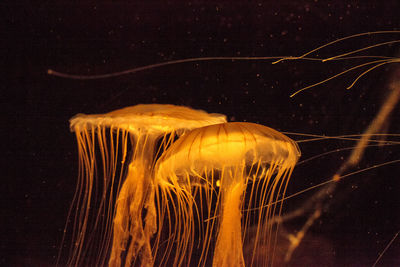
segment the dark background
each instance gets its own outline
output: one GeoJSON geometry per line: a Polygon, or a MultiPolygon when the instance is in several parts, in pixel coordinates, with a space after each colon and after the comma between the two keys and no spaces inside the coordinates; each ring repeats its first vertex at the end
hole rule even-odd
{"type": "MultiPolygon", "coordinates": [[[[272,65],[270,60],[248,61],[205,61],[171,65],[113,78],[94,80],[72,80],[47,75],[47,69],[73,74],[104,74],[171,60],[202,57],[263,56],[297,56],[329,41],[356,33],[381,30],[400,30],[400,1],[290,1],[284,0],[248,3],[228,1],[195,1],[183,3],[162,1],[139,3],[115,1],[91,2],[54,1],[1,3],[1,81],[2,121],[3,185],[1,218],[2,230],[0,263],[7,266],[54,266],[61,240],[68,208],[74,191],[77,173],[77,152],[74,136],[69,130],[68,119],[78,113],[101,113],[140,103],[170,103],[226,114],[231,121],[250,121],[264,124],[281,131],[335,136],[362,133],[376,114],[386,95],[388,82],[397,65],[386,66],[369,73],[351,90],[344,89],[358,76],[354,72],[321,86],[306,91],[293,98],[288,95],[302,87],[321,80],[354,65],[357,61],[321,62],[287,61],[272,65]]],[[[400,229],[399,163],[347,177],[332,197],[332,204],[310,230],[311,243],[301,245],[302,255],[316,266],[371,266],[387,244],[400,229]],[[327,245],[326,255],[318,256],[315,248],[327,245]]],[[[289,194],[330,179],[350,152],[346,150],[299,165],[293,174],[289,194]]],[[[353,39],[320,52],[321,56],[326,57],[378,42],[400,39],[400,34],[376,35],[353,39]]],[[[400,155],[398,145],[369,148],[364,159],[354,170],[397,159],[400,155]]],[[[349,147],[355,143],[332,140],[300,145],[304,159],[333,149],[349,147]]],[[[378,266],[400,265],[400,241],[398,237],[382,258],[378,266]]],[[[368,55],[399,56],[399,46],[394,45],[368,51],[368,55]]],[[[400,133],[398,106],[386,127],[388,133],[400,133]]],[[[307,193],[286,202],[286,210],[292,210],[311,194],[307,193]]],[[[299,229],[302,220],[287,225],[293,230],[299,229]]],[[[300,136],[290,135],[297,141],[300,136]]]]}

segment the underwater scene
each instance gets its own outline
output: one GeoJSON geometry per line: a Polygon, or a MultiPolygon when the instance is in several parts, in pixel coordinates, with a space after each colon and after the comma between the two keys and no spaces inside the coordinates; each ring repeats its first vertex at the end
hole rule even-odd
{"type": "Polygon", "coordinates": [[[396,1],[346,1],[336,2],[314,1],[263,1],[247,3],[225,1],[88,2],[76,4],[61,1],[34,5],[26,3],[3,4],[8,9],[5,54],[6,125],[11,121],[11,130],[5,143],[6,175],[5,214],[1,264],[9,266],[400,266],[400,184],[398,175],[400,168],[400,64],[400,4],[396,1]]]}

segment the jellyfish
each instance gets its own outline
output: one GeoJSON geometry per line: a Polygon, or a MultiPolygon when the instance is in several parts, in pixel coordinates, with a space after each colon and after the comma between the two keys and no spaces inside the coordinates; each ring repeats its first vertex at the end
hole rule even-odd
{"type": "MultiPolygon", "coordinates": [[[[237,122],[231,122],[207,126],[195,129],[182,136],[164,152],[158,161],[155,168],[155,175],[156,183],[160,189],[164,204],[176,200],[172,207],[172,212],[167,209],[166,214],[171,217],[169,230],[171,239],[168,243],[166,255],[170,255],[174,243],[176,243],[174,265],[190,264],[190,256],[193,250],[195,235],[195,217],[198,221],[200,230],[199,237],[202,249],[198,266],[205,265],[211,241],[216,234],[215,245],[212,262],[212,266],[245,266],[245,260],[243,254],[243,241],[248,225],[252,219],[249,211],[246,216],[242,216],[242,211],[254,209],[258,211],[258,216],[254,220],[257,224],[257,235],[254,242],[252,251],[256,251],[258,243],[269,244],[273,254],[274,231],[268,221],[271,217],[281,212],[282,203],[278,200],[284,196],[289,179],[300,154],[297,144],[289,138],[275,130],[255,123],[237,122]],[[217,206],[212,207],[213,200],[217,206]],[[207,207],[201,206],[205,203],[207,207]]],[[[273,259],[272,254],[269,259],[265,259],[265,264],[273,259]]],[[[254,259],[248,259],[249,266],[254,259]]]]}
{"type": "Polygon", "coordinates": [[[79,264],[81,258],[89,256],[89,247],[95,247],[93,239],[93,232],[100,227],[105,227],[103,238],[99,241],[101,245],[95,249],[102,260],[95,263],[102,266],[109,252],[109,266],[130,266],[135,259],[139,256],[141,266],[153,266],[153,260],[150,242],[151,237],[156,231],[156,209],[154,201],[153,167],[157,154],[173,142],[175,135],[180,135],[191,129],[211,124],[226,122],[225,116],[220,114],[210,114],[200,110],[194,110],[187,107],[170,105],[154,104],[138,105],[117,110],[105,114],[95,115],[78,114],[70,120],[71,130],[76,133],[80,163],[80,175],[73,203],[78,208],[75,213],[74,232],[75,246],[72,251],[70,265],[79,264]],[[99,202],[96,216],[91,218],[88,213],[94,204],[99,202]],[[102,169],[97,169],[96,149],[100,150],[102,169]],[[128,154],[128,147],[130,143],[132,152],[130,160],[128,154]],[[96,199],[96,191],[100,189],[100,200],[96,199]],[[103,179],[96,179],[102,173],[103,179]],[[119,157],[122,165],[118,167],[119,157]],[[113,200],[117,203],[112,207],[113,200]],[[90,229],[91,235],[86,236],[90,229]]]}

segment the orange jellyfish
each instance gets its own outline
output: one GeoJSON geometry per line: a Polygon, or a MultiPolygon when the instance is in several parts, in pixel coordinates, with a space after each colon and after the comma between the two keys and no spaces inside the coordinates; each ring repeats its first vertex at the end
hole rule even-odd
{"type": "Polygon", "coordinates": [[[225,116],[218,114],[210,114],[200,110],[194,110],[187,107],[170,105],[154,104],[131,106],[104,114],[89,115],[79,114],[70,120],[70,127],[76,134],[78,145],[80,172],[77,190],[71,208],[76,206],[73,238],[75,243],[70,256],[70,265],[77,265],[82,263],[83,259],[97,253],[97,260],[96,265],[105,265],[105,259],[109,257],[109,266],[130,266],[139,257],[141,266],[153,266],[153,261],[150,240],[157,229],[156,220],[156,208],[154,200],[153,167],[158,154],[172,143],[176,135],[181,135],[187,130],[207,125],[226,122],[225,116]],[[102,238],[96,240],[94,232],[101,227],[102,238]],[[89,215],[93,205],[99,208],[94,216],[89,215]],[[103,168],[97,168],[96,153],[101,160],[103,168]],[[131,145],[131,159],[129,160],[128,145],[131,145]],[[118,165],[121,160],[122,166],[118,165]]]}
{"type": "Polygon", "coordinates": [[[257,246],[267,244],[271,255],[262,263],[266,266],[272,262],[273,252],[277,229],[268,223],[270,218],[281,213],[282,202],[291,173],[300,155],[299,148],[294,141],[275,130],[258,124],[241,122],[233,122],[207,126],[193,130],[181,137],[165,151],[158,161],[155,168],[155,178],[164,203],[175,201],[171,208],[167,205],[164,212],[160,217],[170,217],[169,237],[165,258],[170,255],[175,245],[174,265],[190,265],[190,258],[194,247],[196,219],[199,224],[199,243],[201,250],[198,266],[206,266],[211,241],[216,238],[212,262],[212,266],[238,266],[253,265],[254,255],[249,259],[245,259],[243,253],[243,243],[249,224],[253,222],[257,225],[257,233],[253,243],[253,252],[257,251],[257,246]],[[253,210],[257,210],[257,216],[251,215],[253,210]],[[247,216],[241,216],[244,211],[247,216]],[[204,202],[207,207],[203,207],[204,202]]]}

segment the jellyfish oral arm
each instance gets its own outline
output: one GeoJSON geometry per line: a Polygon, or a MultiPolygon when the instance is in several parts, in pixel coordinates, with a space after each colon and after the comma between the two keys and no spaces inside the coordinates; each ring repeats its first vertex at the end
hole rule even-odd
{"type": "MultiPolygon", "coordinates": [[[[222,210],[222,215],[215,248],[213,262],[214,267],[226,266],[229,267],[243,267],[245,266],[243,254],[243,248],[241,222],[241,205],[243,193],[245,189],[245,182],[241,179],[236,179],[239,180],[224,188],[226,189],[221,192],[222,210]]],[[[227,184],[226,180],[228,179],[233,180],[225,173],[221,183],[227,184]]]]}
{"type": "MultiPolygon", "coordinates": [[[[140,255],[148,254],[148,248],[146,247],[146,243],[143,224],[141,218],[142,211],[146,188],[148,183],[144,174],[143,166],[134,164],[134,162],[129,165],[128,175],[119,194],[116,206],[116,214],[114,220],[113,245],[111,256],[109,263],[110,266],[121,266],[121,253],[123,254],[127,247],[128,240],[131,239],[127,253],[125,263],[130,265],[135,256],[139,254],[139,251],[144,250],[140,255]]],[[[151,248],[150,250],[150,254],[145,257],[151,256],[151,248]]]]}
{"type": "Polygon", "coordinates": [[[149,195],[154,196],[153,192],[151,167],[154,149],[153,148],[157,139],[147,135],[139,135],[134,146],[133,158],[131,163],[129,164],[127,176],[119,193],[116,205],[116,211],[114,220],[113,237],[113,243],[111,255],[109,263],[110,266],[121,266],[121,258],[125,258],[125,266],[130,266],[137,256],[140,256],[141,266],[153,266],[153,259],[151,249],[150,240],[156,228],[155,209],[155,202],[150,200],[149,195]],[[144,227],[142,217],[143,207],[147,210],[144,227]]]}

